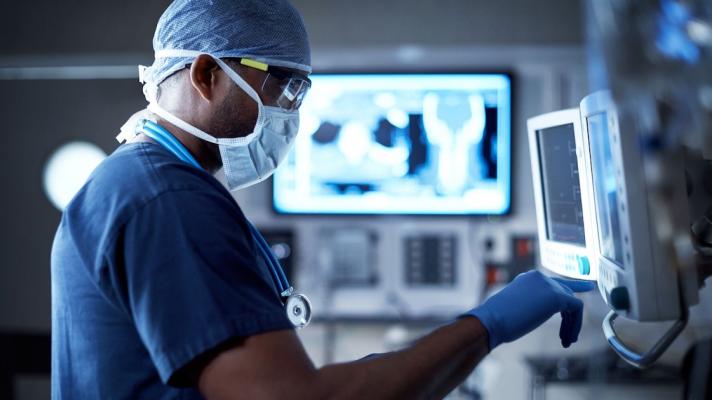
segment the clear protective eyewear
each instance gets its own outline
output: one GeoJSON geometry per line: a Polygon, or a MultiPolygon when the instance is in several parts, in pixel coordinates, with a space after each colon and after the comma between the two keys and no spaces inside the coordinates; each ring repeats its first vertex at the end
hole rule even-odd
{"type": "Polygon", "coordinates": [[[266,64],[255,60],[244,58],[239,58],[239,64],[266,72],[261,88],[266,106],[276,106],[288,111],[296,110],[300,107],[305,96],[311,86],[311,80],[304,74],[266,64]]]}

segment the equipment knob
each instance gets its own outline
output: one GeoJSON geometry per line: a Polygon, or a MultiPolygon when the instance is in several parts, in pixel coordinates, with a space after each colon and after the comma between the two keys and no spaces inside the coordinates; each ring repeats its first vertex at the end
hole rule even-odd
{"type": "Polygon", "coordinates": [[[630,306],[629,296],[625,287],[616,287],[611,290],[610,295],[610,305],[616,310],[628,310],[630,306]]]}
{"type": "Polygon", "coordinates": [[[588,257],[582,256],[578,256],[577,259],[579,273],[582,275],[589,275],[590,273],[590,263],[588,259],[588,257]]]}

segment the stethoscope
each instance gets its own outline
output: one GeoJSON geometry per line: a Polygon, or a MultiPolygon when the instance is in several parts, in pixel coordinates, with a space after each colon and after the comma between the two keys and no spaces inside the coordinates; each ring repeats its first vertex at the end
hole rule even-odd
{"type": "MultiPolygon", "coordinates": [[[[312,314],[310,301],[304,294],[296,293],[290,284],[279,262],[264,238],[251,223],[247,221],[252,235],[260,251],[266,260],[272,278],[279,292],[282,301],[285,307],[286,315],[295,328],[303,328],[310,322],[312,314]]],[[[171,134],[158,124],[146,119],[141,126],[140,132],[164,147],[181,160],[202,170],[201,166],[184,146],[171,134]]]]}

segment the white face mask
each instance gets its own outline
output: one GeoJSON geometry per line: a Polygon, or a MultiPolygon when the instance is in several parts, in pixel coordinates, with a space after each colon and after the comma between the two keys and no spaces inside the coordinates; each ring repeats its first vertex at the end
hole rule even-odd
{"type": "MultiPolygon", "coordinates": [[[[258,104],[258,116],[253,132],[243,137],[235,138],[217,138],[182,120],[158,105],[156,97],[157,87],[151,83],[144,83],[144,93],[149,103],[148,110],[152,112],[181,129],[199,138],[218,145],[229,190],[236,190],[256,184],[270,177],[277,167],[286,157],[294,143],[299,127],[299,110],[287,111],[279,107],[265,106],[256,91],[241,77],[224,62],[218,58],[209,54],[228,76],[258,104]]],[[[155,58],[166,57],[195,57],[205,53],[196,51],[182,50],[165,50],[157,53],[155,58]]]]}

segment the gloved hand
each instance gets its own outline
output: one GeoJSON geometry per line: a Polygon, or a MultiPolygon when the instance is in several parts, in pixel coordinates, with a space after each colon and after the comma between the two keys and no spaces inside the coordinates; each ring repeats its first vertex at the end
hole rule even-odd
{"type": "Polygon", "coordinates": [[[592,290],[595,286],[590,282],[546,277],[538,271],[530,271],[519,275],[508,285],[488,299],[481,305],[461,316],[473,316],[479,319],[488,332],[490,352],[499,344],[513,341],[532,331],[551,317],[554,313],[561,312],[562,320],[559,334],[563,347],[569,347],[571,343],[576,342],[581,328],[583,307],[583,302],[574,296],[574,292],[584,292],[592,290]]]}

